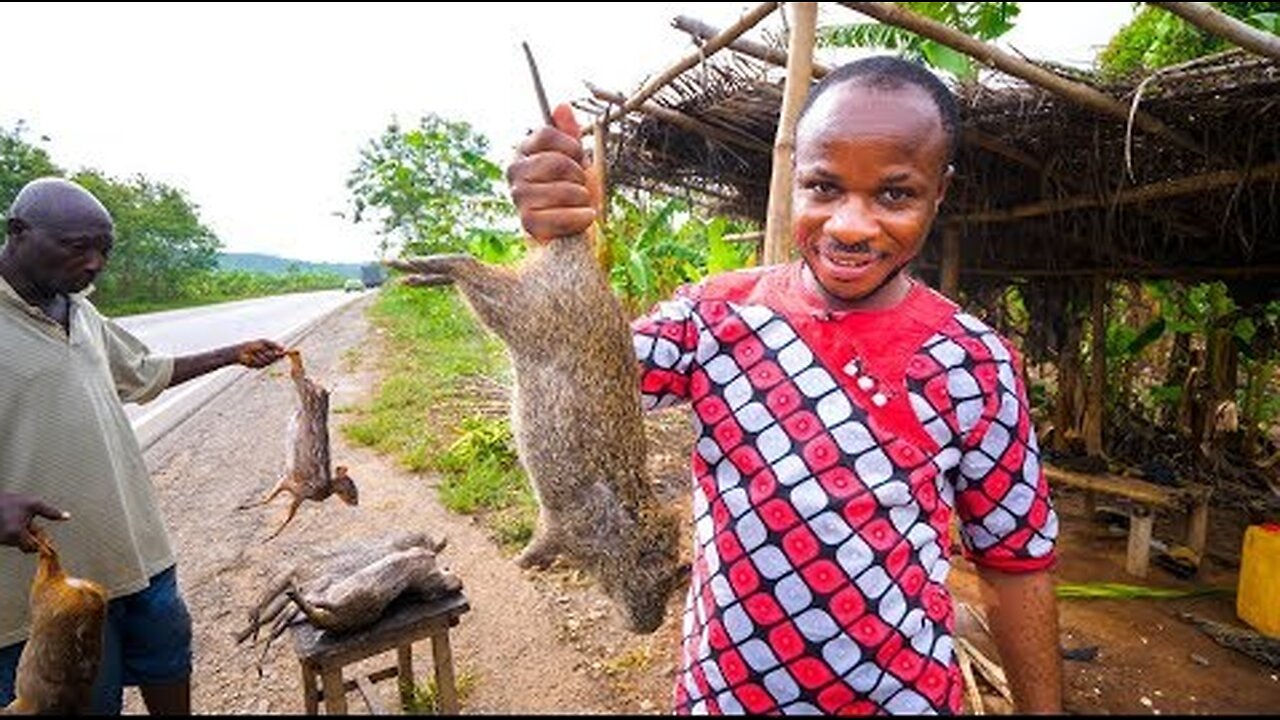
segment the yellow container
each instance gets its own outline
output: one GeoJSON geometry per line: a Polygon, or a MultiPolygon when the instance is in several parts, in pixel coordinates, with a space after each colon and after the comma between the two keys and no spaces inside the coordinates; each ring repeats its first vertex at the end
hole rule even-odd
{"type": "Polygon", "coordinates": [[[1270,637],[1280,638],[1280,524],[1250,525],[1246,530],[1242,553],[1237,598],[1237,616],[1261,633],[1270,637]]]}

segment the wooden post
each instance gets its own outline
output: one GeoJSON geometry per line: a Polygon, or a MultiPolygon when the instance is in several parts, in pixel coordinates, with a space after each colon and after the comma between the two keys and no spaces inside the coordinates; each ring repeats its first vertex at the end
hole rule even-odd
{"type": "Polygon", "coordinates": [[[1209,505],[1208,494],[1206,493],[1195,501],[1188,515],[1185,542],[1188,548],[1195,552],[1198,559],[1203,561],[1207,543],[1207,534],[1209,505]]]}
{"type": "Polygon", "coordinates": [[[941,294],[953,300],[957,300],[959,296],[959,285],[961,254],[960,239],[960,230],[955,224],[948,224],[943,228],[942,239],[943,243],[939,287],[941,294]]]}
{"type": "Polygon", "coordinates": [[[1053,450],[1066,453],[1069,449],[1069,439],[1080,431],[1080,405],[1079,401],[1082,371],[1080,350],[1081,342],[1081,331],[1080,324],[1068,318],[1066,337],[1057,355],[1056,362],[1058,378],[1057,395],[1055,405],[1055,430],[1052,441],[1053,450]]]}
{"type": "Polygon", "coordinates": [[[1107,280],[1101,275],[1095,275],[1093,282],[1090,372],[1083,432],[1087,454],[1092,457],[1101,457],[1103,453],[1103,434],[1106,370],[1106,302],[1107,280]]]}
{"type": "Polygon", "coordinates": [[[1126,562],[1126,571],[1130,574],[1144,579],[1148,574],[1150,544],[1153,527],[1154,517],[1148,508],[1144,506],[1136,506],[1131,513],[1126,562]]]}
{"type": "Polygon", "coordinates": [[[784,263],[790,260],[793,243],[791,221],[796,126],[799,113],[810,87],[816,26],[817,2],[796,2],[787,4],[791,15],[791,32],[788,44],[788,66],[774,148],[762,266],[784,263]]]}
{"type": "Polygon", "coordinates": [[[598,264],[607,276],[613,263],[611,243],[606,233],[607,223],[608,191],[607,164],[606,160],[608,124],[603,122],[593,136],[593,146],[592,165],[596,187],[596,222],[594,230],[595,253],[598,264]]]}
{"type": "Polygon", "coordinates": [[[348,709],[345,694],[345,685],[342,674],[341,666],[326,665],[321,670],[323,697],[327,715],[347,715],[348,709]]]}
{"type": "Polygon", "coordinates": [[[459,714],[459,704],[456,687],[451,649],[448,628],[432,636],[432,645],[434,669],[440,714],[453,715],[459,714]]]}
{"type": "Polygon", "coordinates": [[[319,691],[315,669],[306,662],[300,663],[304,696],[304,712],[308,715],[317,715],[319,707],[319,691]]]}
{"type": "Polygon", "coordinates": [[[397,676],[402,707],[407,706],[414,696],[415,686],[412,651],[411,643],[397,647],[398,668],[397,676]]]}

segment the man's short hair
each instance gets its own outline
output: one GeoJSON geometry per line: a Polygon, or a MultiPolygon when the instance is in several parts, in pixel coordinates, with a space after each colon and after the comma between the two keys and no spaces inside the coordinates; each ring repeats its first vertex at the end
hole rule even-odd
{"type": "Polygon", "coordinates": [[[915,86],[927,92],[938,110],[947,145],[946,160],[951,161],[958,145],[960,121],[958,104],[953,94],[937,76],[921,64],[894,56],[873,56],[844,64],[830,71],[811,89],[798,116],[802,120],[816,100],[829,89],[848,82],[854,82],[867,87],[889,91],[898,90],[908,86],[915,86]]]}

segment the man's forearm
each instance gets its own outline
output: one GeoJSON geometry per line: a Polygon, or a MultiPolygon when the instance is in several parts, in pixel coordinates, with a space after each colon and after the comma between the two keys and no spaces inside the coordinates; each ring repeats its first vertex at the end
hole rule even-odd
{"type": "Polygon", "coordinates": [[[169,387],[173,387],[200,376],[237,362],[237,349],[234,345],[201,353],[175,358],[172,376],[169,387]]]}
{"type": "Polygon", "coordinates": [[[986,605],[992,631],[1015,701],[1015,711],[1023,713],[1062,713],[1062,664],[1059,649],[1059,636],[1056,601],[1052,576],[1046,571],[1024,574],[1011,574],[983,568],[979,570],[983,599],[986,605]]]}

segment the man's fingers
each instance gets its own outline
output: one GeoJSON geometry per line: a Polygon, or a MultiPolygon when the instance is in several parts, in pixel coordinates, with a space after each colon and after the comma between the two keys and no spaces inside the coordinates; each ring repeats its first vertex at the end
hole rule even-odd
{"type": "Polygon", "coordinates": [[[519,155],[525,157],[531,156],[546,152],[562,154],[570,157],[579,164],[583,163],[584,153],[581,142],[576,134],[570,135],[551,127],[543,127],[533,132],[520,143],[518,150],[519,155]]]}
{"type": "Polygon", "coordinates": [[[540,241],[546,241],[585,232],[595,220],[596,212],[590,207],[568,209],[558,208],[551,210],[534,211],[522,214],[523,227],[531,236],[540,241]]]}
{"type": "Polygon", "coordinates": [[[507,177],[509,184],[514,188],[524,184],[560,181],[570,181],[585,185],[588,181],[587,171],[581,164],[564,154],[552,152],[539,152],[516,161],[509,167],[507,177]]]}
{"type": "Polygon", "coordinates": [[[66,520],[70,518],[70,513],[56,508],[41,501],[36,501],[30,506],[33,514],[52,520],[66,520]]]}
{"type": "Polygon", "coordinates": [[[520,185],[513,188],[513,197],[522,214],[530,212],[557,208],[566,210],[593,207],[592,196],[586,185],[569,182],[554,182],[532,186],[520,185]]]}
{"type": "Polygon", "coordinates": [[[563,132],[576,139],[581,138],[581,130],[571,107],[568,103],[561,103],[554,109],[552,114],[555,126],[563,132]]]}

